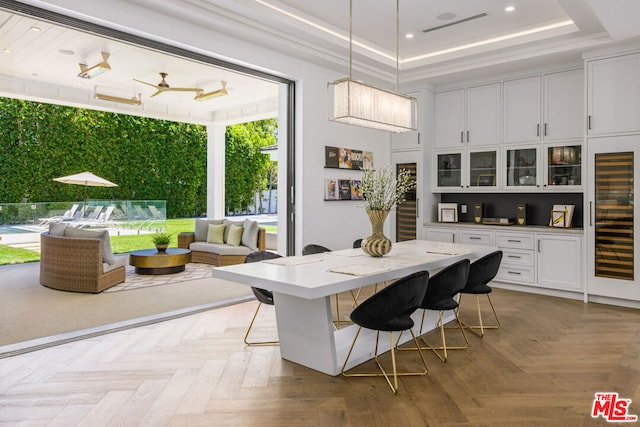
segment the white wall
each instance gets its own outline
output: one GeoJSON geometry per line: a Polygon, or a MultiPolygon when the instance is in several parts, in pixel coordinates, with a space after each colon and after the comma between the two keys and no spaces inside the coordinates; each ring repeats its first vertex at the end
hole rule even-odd
{"type": "MultiPolygon", "coordinates": [[[[257,46],[212,30],[162,14],[123,0],[111,0],[107,2],[100,0],[26,0],[25,3],[178,47],[248,66],[296,81],[296,217],[297,221],[296,246],[298,254],[304,244],[317,243],[335,249],[350,247],[354,239],[369,235],[369,222],[360,202],[323,202],[324,178],[336,177],[336,171],[324,169],[324,146],[328,145],[373,151],[375,165],[380,166],[390,163],[390,137],[388,133],[329,122],[327,118],[326,84],[344,75],[291,57],[263,46],[257,46]]],[[[355,176],[357,172],[349,172],[349,176],[355,176]]]]}

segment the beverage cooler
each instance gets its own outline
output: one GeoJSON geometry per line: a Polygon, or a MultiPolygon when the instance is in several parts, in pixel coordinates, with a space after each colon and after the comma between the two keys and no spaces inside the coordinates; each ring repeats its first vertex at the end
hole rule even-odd
{"type": "Polygon", "coordinates": [[[634,208],[635,185],[634,176],[640,177],[640,135],[591,138],[587,142],[588,160],[588,219],[585,224],[587,235],[589,263],[588,294],[636,301],[640,301],[640,271],[638,258],[639,234],[635,232],[635,225],[640,223],[638,209],[634,208]]]}

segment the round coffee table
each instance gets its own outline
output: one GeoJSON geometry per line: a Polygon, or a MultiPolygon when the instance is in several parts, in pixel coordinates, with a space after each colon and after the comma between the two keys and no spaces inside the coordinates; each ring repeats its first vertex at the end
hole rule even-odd
{"type": "Polygon", "coordinates": [[[163,252],[160,252],[155,249],[148,249],[133,251],[129,253],[129,264],[135,267],[135,273],[145,275],[157,275],[177,273],[185,270],[186,263],[190,262],[190,257],[191,251],[187,249],[177,248],[170,248],[163,252]]]}

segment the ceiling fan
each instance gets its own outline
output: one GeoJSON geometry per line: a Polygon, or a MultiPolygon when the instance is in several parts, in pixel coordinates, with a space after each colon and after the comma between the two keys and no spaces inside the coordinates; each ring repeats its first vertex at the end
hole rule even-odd
{"type": "Polygon", "coordinates": [[[153,84],[139,80],[135,79],[133,80],[147,85],[157,89],[157,91],[150,96],[153,97],[161,93],[171,91],[180,91],[184,92],[187,91],[196,92],[199,94],[204,91],[202,88],[190,87],[172,87],[167,83],[165,79],[168,75],[168,73],[160,72],[162,79],[159,84],[153,84]]]}

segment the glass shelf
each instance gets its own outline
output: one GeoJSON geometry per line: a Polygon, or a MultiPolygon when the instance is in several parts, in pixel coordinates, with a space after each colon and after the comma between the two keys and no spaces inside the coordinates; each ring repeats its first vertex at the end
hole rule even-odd
{"type": "Polygon", "coordinates": [[[497,152],[494,150],[490,151],[479,151],[469,152],[469,187],[496,187],[497,185],[496,179],[497,165],[497,152]]]}
{"type": "Polygon", "coordinates": [[[565,145],[563,146],[552,146],[547,148],[547,186],[581,186],[582,166],[582,151],[580,145],[565,145]]]}
{"type": "Polygon", "coordinates": [[[445,188],[448,187],[462,187],[462,154],[460,153],[437,154],[437,186],[445,188]]]}

